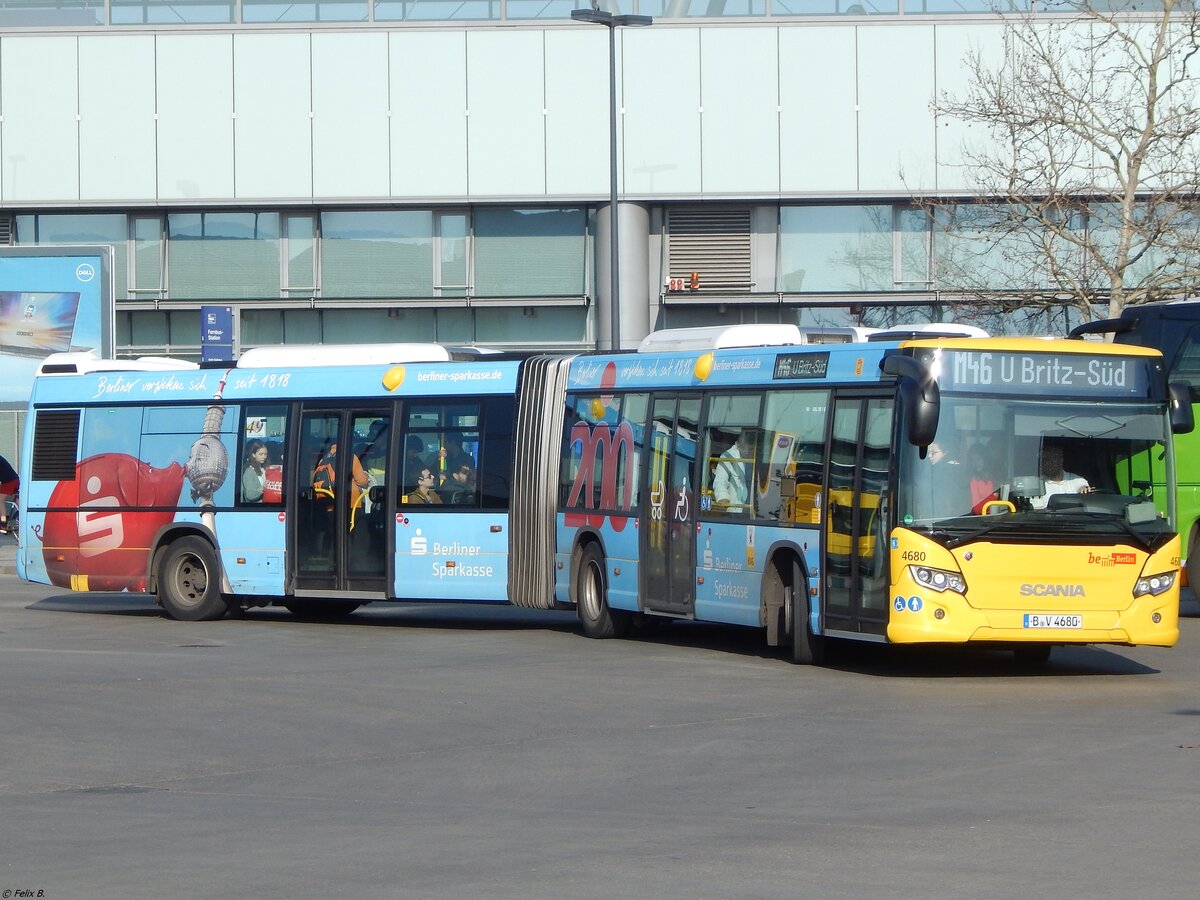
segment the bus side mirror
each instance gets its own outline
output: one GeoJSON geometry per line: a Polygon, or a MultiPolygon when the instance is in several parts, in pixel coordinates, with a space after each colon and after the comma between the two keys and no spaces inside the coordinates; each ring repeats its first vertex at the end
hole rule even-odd
{"type": "Polygon", "coordinates": [[[1172,432],[1176,434],[1189,433],[1195,429],[1194,417],[1189,385],[1183,382],[1171,382],[1169,386],[1170,410],[1170,419],[1172,432]]]}
{"type": "Polygon", "coordinates": [[[899,390],[904,414],[905,434],[910,443],[918,447],[926,447],[933,441],[936,434],[940,415],[940,389],[927,368],[912,357],[897,355],[888,355],[880,363],[881,372],[899,377],[899,390]]]}

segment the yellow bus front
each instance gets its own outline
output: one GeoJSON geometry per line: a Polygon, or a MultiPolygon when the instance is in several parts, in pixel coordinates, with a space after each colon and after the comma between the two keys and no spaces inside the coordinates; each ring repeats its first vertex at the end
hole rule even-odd
{"type": "Polygon", "coordinates": [[[1173,646],[1178,639],[1180,541],[1177,535],[1152,552],[1127,544],[1096,546],[999,543],[983,539],[948,548],[924,535],[899,527],[892,532],[890,564],[891,607],[887,631],[888,640],[899,643],[933,642],[1086,643],[1173,646]]]}
{"type": "MultiPolygon", "coordinates": [[[[888,638],[897,642],[1108,643],[1171,646],[1178,640],[1180,541],[1175,532],[1173,491],[1175,476],[1169,394],[1158,353],[1138,348],[1065,342],[1008,339],[934,344],[918,341],[905,350],[939,387],[921,395],[925,413],[937,409],[933,443],[898,441],[894,495],[889,500],[888,638]]],[[[902,404],[919,404],[912,394],[900,399],[902,404]]]]}

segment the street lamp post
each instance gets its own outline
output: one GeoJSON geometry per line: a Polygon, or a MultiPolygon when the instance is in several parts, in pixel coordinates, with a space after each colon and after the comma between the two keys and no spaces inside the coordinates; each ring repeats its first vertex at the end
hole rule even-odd
{"type": "Polygon", "coordinates": [[[652,16],[636,15],[615,15],[609,12],[593,9],[575,9],[570,13],[573,20],[605,26],[609,32],[610,142],[610,217],[609,221],[610,259],[610,340],[612,351],[620,350],[620,299],[618,225],[617,102],[615,37],[616,29],[623,26],[644,27],[653,24],[652,16]]]}

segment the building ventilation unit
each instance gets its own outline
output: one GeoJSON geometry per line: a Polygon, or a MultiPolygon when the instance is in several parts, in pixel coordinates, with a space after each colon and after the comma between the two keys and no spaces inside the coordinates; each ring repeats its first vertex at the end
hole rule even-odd
{"type": "Polygon", "coordinates": [[[706,206],[668,209],[667,217],[669,286],[670,292],[715,293],[745,292],[752,289],[751,260],[751,209],[706,206]]]}

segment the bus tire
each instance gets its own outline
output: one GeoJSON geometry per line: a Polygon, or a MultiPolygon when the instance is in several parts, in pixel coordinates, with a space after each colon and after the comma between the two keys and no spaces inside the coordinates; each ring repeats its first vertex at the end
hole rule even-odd
{"type": "Polygon", "coordinates": [[[589,544],[581,551],[576,569],[575,594],[578,615],[585,635],[592,638],[603,639],[624,636],[629,630],[633,616],[626,611],[612,610],[607,603],[607,576],[604,556],[597,545],[589,544]]]}
{"type": "Polygon", "coordinates": [[[164,552],[158,568],[157,598],[165,613],[173,619],[184,621],[204,621],[220,619],[227,613],[229,604],[220,591],[220,573],[218,560],[214,549],[208,541],[196,535],[188,535],[172,542],[164,552]]]}
{"type": "Polygon", "coordinates": [[[826,654],[826,639],[822,636],[816,635],[811,631],[809,597],[799,567],[793,565],[791,581],[785,587],[786,596],[785,601],[790,620],[791,650],[790,656],[792,662],[801,665],[823,665],[826,654]]]}
{"type": "Polygon", "coordinates": [[[286,601],[282,604],[290,613],[298,618],[316,621],[331,620],[346,617],[355,612],[363,604],[356,601],[328,600],[298,600],[294,599],[286,601]]]}

